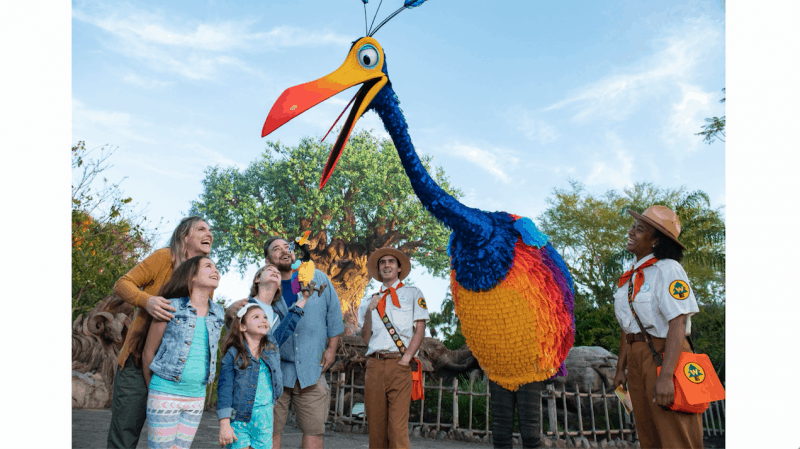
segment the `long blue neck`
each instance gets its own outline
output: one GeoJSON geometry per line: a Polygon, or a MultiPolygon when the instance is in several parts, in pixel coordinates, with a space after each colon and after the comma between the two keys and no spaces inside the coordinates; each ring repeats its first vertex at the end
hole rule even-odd
{"type": "Polygon", "coordinates": [[[431,177],[423,165],[416,152],[408,132],[408,125],[399,106],[399,101],[389,81],[373,100],[368,109],[374,109],[382,120],[395,145],[402,164],[410,180],[413,189],[425,208],[446,226],[459,235],[471,239],[478,246],[488,241],[491,237],[493,225],[491,217],[485,212],[478,209],[467,207],[441,188],[431,177]]]}

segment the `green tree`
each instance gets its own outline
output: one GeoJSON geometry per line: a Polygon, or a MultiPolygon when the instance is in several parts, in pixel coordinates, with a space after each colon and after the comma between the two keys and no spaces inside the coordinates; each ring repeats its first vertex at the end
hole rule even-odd
{"type": "MultiPolygon", "coordinates": [[[[717,139],[725,143],[725,136],[726,116],[707,118],[705,120],[707,124],[701,127],[704,131],[694,134],[702,136],[704,141],[709,144],[713,143],[717,139]]],[[[720,101],[720,103],[725,103],[726,98],[724,96],[720,101]]],[[[725,88],[722,89],[723,95],[725,92],[725,88]]]]}
{"type": "Polygon", "coordinates": [[[461,330],[461,325],[455,314],[455,303],[449,290],[444,300],[443,300],[441,312],[430,312],[428,327],[432,337],[439,338],[448,349],[455,350],[460,348],[467,342],[461,330]]]}
{"type": "Polygon", "coordinates": [[[100,174],[112,166],[107,162],[114,150],[102,146],[96,159],[89,158],[91,151],[87,151],[84,142],[80,141],[72,149],[72,168],[75,182],[72,186],[72,313],[74,319],[80,314],[87,312],[105,297],[111,293],[116,280],[132,268],[144,254],[150,250],[155,230],[151,232],[145,227],[146,219],[142,212],[133,208],[131,198],[123,195],[118,183],[109,185],[105,178],[103,189],[93,188],[100,174]]]}
{"type": "Polygon", "coordinates": [[[717,373],[721,380],[725,381],[725,344],[724,340],[725,328],[725,306],[724,302],[714,302],[699,304],[700,312],[692,317],[692,339],[696,352],[707,354],[712,362],[717,373]]]}
{"type": "Polygon", "coordinates": [[[612,190],[602,195],[591,195],[578,181],[571,181],[571,189],[555,189],[547,200],[549,207],[539,218],[539,225],[562,255],[570,269],[575,282],[576,345],[598,345],[617,353],[619,338],[619,328],[614,314],[613,299],[619,277],[632,263],[632,256],[624,248],[628,229],[633,221],[626,209],[642,212],[651,205],[660,204],[672,208],[680,217],[682,229],[680,240],[687,247],[682,264],[689,277],[690,285],[701,307],[701,313],[693,317],[693,334],[698,337],[698,350],[706,351],[715,363],[724,363],[724,331],[724,316],[725,228],[720,209],[711,208],[708,195],[701,191],[688,191],[683,187],[676,189],[659,188],[650,183],[638,183],[620,193],[612,190]],[[706,323],[710,328],[700,330],[706,323]]]}
{"type": "Polygon", "coordinates": [[[708,195],[701,191],[690,192],[683,187],[676,189],[662,189],[650,183],[638,183],[620,193],[613,190],[599,196],[589,194],[581,183],[571,180],[571,189],[555,189],[547,201],[550,206],[539,218],[540,227],[547,234],[570,268],[576,284],[576,297],[584,299],[590,305],[613,304],[613,294],[616,290],[618,278],[633,260],[632,255],[624,249],[628,229],[633,219],[625,210],[630,209],[641,212],[651,205],[660,204],[672,208],[680,217],[682,228],[680,239],[687,249],[682,264],[690,279],[692,287],[699,301],[703,303],[724,300],[725,228],[720,209],[711,209],[708,195]]]}
{"type": "MultiPolygon", "coordinates": [[[[207,167],[201,197],[192,203],[192,212],[204,216],[214,230],[215,252],[219,269],[226,272],[234,261],[242,274],[249,264],[264,262],[263,243],[272,234],[292,239],[307,230],[311,231],[308,246],[317,268],[327,273],[339,295],[349,332],[357,329],[356,311],[368,282],[366,259],[375,249],[386,246],[397,247],[433,275],[444,276],[448,269],[446,250],[449,231],[424,209],[414,193],[392,142],[365,131],[352,135],[325,190],[318,191],[319,179],[332,145],[304,137],[295,148],[268,141],[266,151],[245,169],[207,167]]],[[[456,197],[461,197],[461,191],[451,188],[443,170],[438,167],[430,172],[441,187],[456,197]]],[[[423,164],[430,170],[430,156],[422,156],[423,164]]]]}

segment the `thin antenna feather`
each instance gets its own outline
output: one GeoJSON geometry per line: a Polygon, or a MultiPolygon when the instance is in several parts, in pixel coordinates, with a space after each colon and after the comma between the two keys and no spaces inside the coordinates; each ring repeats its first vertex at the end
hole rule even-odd
{"type": "Polygon", "coordinates": [[[403,10],[407,7],[403,6],[390,15],[385,19],[373,30],[369,33],[369,37],[374,36],[374,35],[379,29],[403,10]]]}
{"type": "MultiPolygon", "coordinates": [[[[374,22],[376,18],[380,8],[382,4],[382,0],[380,0],[380,2],[378,8],[377,8],[371,24],[370,25],[370,30],[372,27],[373,24],[374,26],[374,22]]],[[[368,31],[367,35],[371,35],[369,31],[368,31]]]]}

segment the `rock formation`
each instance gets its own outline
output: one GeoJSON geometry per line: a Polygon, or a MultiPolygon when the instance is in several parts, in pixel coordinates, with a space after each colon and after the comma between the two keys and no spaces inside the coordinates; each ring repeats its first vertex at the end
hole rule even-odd
{"type": "MultiPolygon", "coordinates": [[[[427,337],[423,339],[417,358],[421,361],[423,371],[448,378],[479,368],[477,360],[466,345],[458,350],[448,350],[438,339],[427,337]]],[[[367,345],[359,335],[341,337],[336,361],[330,371],[339,372],[347,372],[355,364],[360,364],[362,368],[365,366],[367,345]]]]}
{"type": "Polygon", "coordinates": [[[133,308],[116,295],[112,295],[105,298],[84,316],[79,314],[72,327],[72,400],[73,408],[105,408],[110,406],[117,358],[132,321],[133,308]]]}

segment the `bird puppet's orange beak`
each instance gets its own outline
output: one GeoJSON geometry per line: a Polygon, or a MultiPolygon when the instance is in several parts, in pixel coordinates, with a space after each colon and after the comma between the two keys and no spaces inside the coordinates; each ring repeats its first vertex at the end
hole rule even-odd
{"type": "Polygon", "coordinates": [[[382,49],[376,40],[370,37],[364,37],[354,44],[344,62],[337,70],[322,78],[286,89],[281,95],[271,109],[262,129],[262,138],[300,114],[335,95],[358,84],[363,84],[356,95],[353,106],[332,149],[322,175],[319,188],[322,189],[329,179],[356,122],[361,116],[375,96],[388,81],[386,74],[382,72],[384,57],[382,49]],[[367,52],[370,46],[374,49],[379,58],[376,62],[373,58],[364,64],[365,48],[367,52]]]}
{"type": "Polygon", "coordinates": [[[295,240],[299,246],[300,246],[304,245],[308,240],[309,235],[310,237],[310,230],[306,230],[302,236],[296,238],[295,240]]]}

